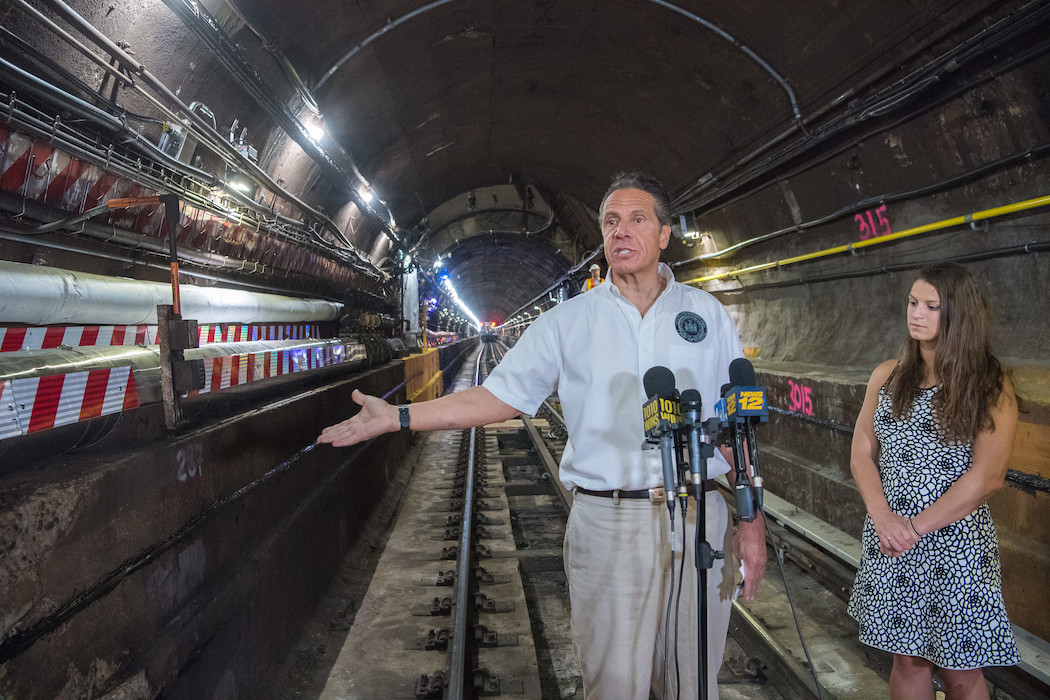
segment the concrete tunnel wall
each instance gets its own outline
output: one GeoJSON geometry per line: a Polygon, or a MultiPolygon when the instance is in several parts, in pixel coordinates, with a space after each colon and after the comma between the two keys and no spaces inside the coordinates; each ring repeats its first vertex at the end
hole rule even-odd
{"type": "Polygon", "coordinates": [[[30,473],[18,489],[5,489],[0,516],[0,539],[11,544],[0,564],[0,587],[4,590],[2,614],[5,630],[15,623],[30,645],[4,661],[0,695],[22,698],[89,697],[112,692],[129,697],[260,697],[269,692],[274,670],[299,638],[301,620],[308,616],[369,517],[391,487],[407,441],[396,434],[353,450],[315,449],[272,478],[266,476],[315,439],[318,421],[349,414],[354,387],[370,393],[384,392],[403,378],[401,363],[393,363],[300,396],[190,430],[174,440],[153,441],[92,465],[80,457],[49,462],[45,478],[30,473]],[[52,624],[68,602],[72,614],[60,626],[52,624]],[[240,488],[248,491],[243,498],[231,498],[240,488]]]}
{"type": "MultiPolygon", "coordinates": [[[[881,361],[894,357],[906,336],[906,297],[922,263],[956,258],[976,275],[988,303],[994,351],[1010,370],[1025,405],[1009,468],[1044,486],[1039,492],[1012,480],[990,500],[999,532],[1007,602],[1012,621],[1045,639],[1050,637],[1050,612],[1045,605],[1045,589],[1033,582],[1050,580],[1050,496],[1045,491],[1050,473],[1045,457],[1050,441],[1050,326],[1045,315],[1050,263],[1037,246],[1025,252],[1024,245],[1047,241],[1050,213],[1046,206],[823,258],[703,284],[728,308],[737,325],[743,345],[755,349],[759,381],[768,387],[771,404],[782,410],[759,430],[768,489],[859,538],[865,510],[849,471],[849,441],[870,372],[881,361]]],[[[689,222],[711,238],[687,250],[674,241],[667,258],[683,259],[843,211],[841,216],[821,225],[790,232],[718,260],[677,266],[678,280],[743,268],[862,240],[861,222],[878,208],[895,232],[1050,194],[1045,145],[1050,141],[1046,79],[1050,65],[1045,57],[1029,67],[992,79],[912,119],[831,151],[818,167],[787,176],[689,222]],[[944,186],[909,193],[941,181],[944,186]]]]}

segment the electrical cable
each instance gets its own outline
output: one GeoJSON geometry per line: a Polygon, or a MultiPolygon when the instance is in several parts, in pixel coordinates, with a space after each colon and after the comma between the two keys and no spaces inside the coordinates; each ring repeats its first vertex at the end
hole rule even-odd
{"type": "MultiPolygon", "coordinates": [[[[669,671],[668,655],[670,643],[671,621],[671,613],[673,605],[675,588],[674,584],[675,572],[675,559],[674,555],[675,545],[675,533],[674,512],[670,513],[670,579],[668,583],[669,587],[665,607],[665,619],[663,639],[664,647],[663,660],[664,658],[663,672],[665,692],[668,685],[669,671]]],[[[674,651],[675,655],[675,670],[677,675],[677,631],[676,631],[674,651]]],[[[677,630],[677,619],[675,629],[677,630]]],[[[682,568],[684,569],[684,560],[682,568]]]]}
{"type": "MultiPolygon", "coordinates": [[[[15,112],[16,103],[27,109],[33,108],[21,99],[16,99],[11,96],[8,101],[9,122],[17,122],[19,126],[34,136],[46,139],[75,155],[95,163],[140,184],[145,184],[160,191],[173,191],[198,210],[203,209],[215,215],[230,216],[230,210],[217,211],[213,201],[195,189],[186,187],[184,182],[177,184],[172,182],[163,169],[152,175],[143,170],[141,158],[132,165],[124,165],[112,146],[105,152],[96,152],[91,145],[81,140],[83,137],[75,132],[59,134],[59,129],[66,130],[66,125],[57,121],[51,126],[21,111],[15,112]]],[[[355,258],[348,258],[345,249],[334,247],[325,241],[319,246],[314,242],[306,241],[293,230],[275,222],[266,229],[278,236],[308,247],[314,247],[341,260],[359,272],[375,277],[375,273],[371,269],[362,267],[355,258]]],[[[240,202],[255,209],[260,209],[255,202],[236,193],[231,195],[240,202]]],[[[242,210],[233,212],[249,225],[253,224],[252,215],[242,210]]],[[[266,222],[256,219],[255,228],[262,228],[266,222]]],[[[298,226],[302,223],[292,221],[298,226]]]]}
{"type": "MultiPolygon", "coordinates": [[[[184,113],[188,123],[134,81],[129,86],[149,101],[171,120],[186,127],[200,143],[218,155],[229,165],[247,174],[257,182],[300,209],[305,219],[311,217],[321,222],[339,238],[341,232],[331,219],[283,188],[255,163],[231,146],[228,141],[209,124],[188,107],[168,88],[141,64],[61,0],[45,0],[46,4],[137,77],[144,84],[184,113]]],[[[77,50],[83,53],[106,70],[115,71],[112,67],[24,0],[14,0],[16,4],[77,50]]],[[[359,271],[366,272],[373,267],[363,253],[348,243],[344,249],[356,257],[363,267],[359,271]]],[[[383,274],[374,268],[370,276],[382,278],[383,274]]],[[[117,71],[116,76],[124,82],[128,79],[117,71]]]]}
{"type": "Polygon", "coordinates": [[[791,593],[783,563],[783,549],[777,546],[775,537],[768,527],[764,509],[758,509],[762,517],[763,527],[771,540],[771,544],[776,558],[783,582],[785,591],[798,636],[814,685],[818,700],[823,700],[822,687],[817,677],[815,668],[813,663],[801,629],[801,625],[791,593]]]}
{"type": "Polygon", "coordinates": [[[957,255],[882,266],[846,272],[797,278],[775,282],[752,285],[742,285],[738,288],[711,289],[710,294],[725,294],[742,293],[815,283],[829,282],[905,271],[917,269],[929,264],[981,262],[997,258],[1028,254],[1037,254],[1050,251],[1050,240],[1033,242],[957,255]]]}
{"type": "MultiPolygon", "coordinates": [[[[909,190],[878,195],[855,202],[823,216],[771,232],[750,238],[723,249],[669,264],[673,268],[705,260],[720,259],[747,247],[790,233],[799,232],[829,223],[844,216],[864,210],[875,204],[884,204],[907,200],[947,190],[983,177],[993,172],[1024,162],[1030,162],[1034,158],[1042,158],[1050,154],[1050,142],[1045,142],[1004,157],[942,180],[909,190]]],[[[726,205],[721,205],[704,214],[716,211],[726,205]]]]}
{"type": "MultiPolygon", "coordinates": [[[[687,499],[682,502],[681,514],[682,520],[682,562],[679,568],[679,574],[675,604],[674,645],[675,652],[674,659],[676,686],[676,700],[681,697],[680,663],[678,651],[679,643],[680,610],[681,598],[684,585],[684,572],[686,568],[688,559],[688,539],[685,535],[687,526],[687,499]]],[[[674,560],[674,553],[672,549],[672,564],[674,560]]],[[[696,605],[700,605],[699,599],[696,605]]]]}
{"type": "MultiPolygon", "coordinates": [[[[884,112],[890,102],[895,104],[919,94],[924,86],[937,83],[937,76],[955,74],[961,66],[987,54],[996,47],[1031,30],[1041,21],[1048,10],[1037,2],[1028,4],[1029,14],[1012,14],[957,45],[865,101],[815,127],[810,123],[814,138],[786,145],[780,152],[767,155],[760,165],[745,169],[742,165],[754,158],[754,154],[738,161],[725,172],[717,177],[704,178],[673,199],[674,213],[693,210],[720,199],[740,186],[741,182],[750,182],[790,159],[798,157],[803,150],[814,147],[832,136],[884,112]],[[699,193],[715,182],[719,183],[717,188],[704,194],[699,193]],[[741,171],[729,180],[726,175],[734,169],[741,171]]],[[[1026,61],[1047,50],[1046,42],[1038,42],[1020,52],[1026,61]]],[[[757,153],[770,151],[771,146],[782,139],[782,135],[758,149],[757,153]]],[[[972,88],[979,81],[975,80],[957,89],[955,93],[972,88]]],[[[918,113],[927,112],[931,104],[939,104],[939,100],[923,105],[918,113]]],[[[1017,61],[1007,61],[1005,65],[1012,65],[1017,61]]],[[[816,113],[823,113],[826,109],[817,109],[816,113]]]]}

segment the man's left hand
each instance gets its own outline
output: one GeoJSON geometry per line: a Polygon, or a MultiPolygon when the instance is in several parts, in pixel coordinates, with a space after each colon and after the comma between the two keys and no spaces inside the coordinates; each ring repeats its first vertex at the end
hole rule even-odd
{"type": "Polygon", "coordinates": [[[755,599],[761,582],[764,576],[767,558],[765,535],[764,518],[760,515],[750,522],[740,521],[734,540],[734,551],[738,560],[743,562],[745,575],[743,596],[745,600],[750,601],[755,599]]]}

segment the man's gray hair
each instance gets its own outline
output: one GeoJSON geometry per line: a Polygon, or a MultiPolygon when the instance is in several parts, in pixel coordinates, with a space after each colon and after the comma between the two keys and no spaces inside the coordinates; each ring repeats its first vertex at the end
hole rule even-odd
{"type": "Polygon", "coordinates": [[[600,212],[604,210],[604,206],[610,195],[619,190],[626,189],[636,189],[641,190],[653,196],[655,200],[654,207],[655,213],[661,226],[671,225],[670,210],[670,200],[666,190],[660,181],[654,177],[639,171],[623,172],[616,175],[602,200],[600,212]]]}

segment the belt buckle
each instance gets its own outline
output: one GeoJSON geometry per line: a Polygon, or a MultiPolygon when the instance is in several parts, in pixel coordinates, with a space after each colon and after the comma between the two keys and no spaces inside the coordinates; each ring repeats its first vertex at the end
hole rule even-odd
{"type": "Polygon", "coordinates": [[[662,487],[654,487],[648,489],[649,496],[649,500],[652,505],[661,505],[666,503],[666,493],[662,487]]]}

